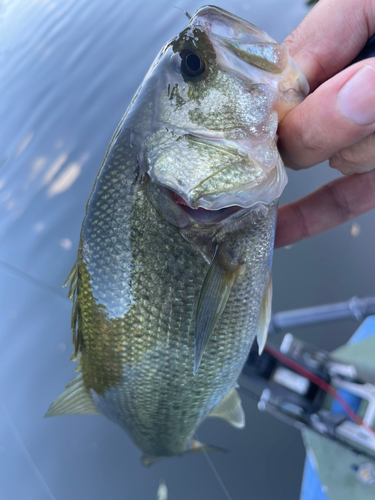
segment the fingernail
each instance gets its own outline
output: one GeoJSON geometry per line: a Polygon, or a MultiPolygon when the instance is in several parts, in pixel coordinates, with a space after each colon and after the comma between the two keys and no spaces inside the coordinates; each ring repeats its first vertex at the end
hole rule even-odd
{"type": "Polygon", "coordinates": [[[366,65],[358,71],[352,77],[341,89],[338,96],[338,101],[342,112],[346,117],[355,122],[363,125],[370,124],[375,121],[375,69],[368,65],[366,65]]]}

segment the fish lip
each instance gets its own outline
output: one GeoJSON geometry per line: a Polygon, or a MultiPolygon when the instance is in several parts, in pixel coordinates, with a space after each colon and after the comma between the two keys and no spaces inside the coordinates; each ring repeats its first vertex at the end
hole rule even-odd
{"type": "Polygon", "coordinates": [[[234,206],[224,207],[220,209],[214,210],[209,210],[202,207],[198,207],[197,209],[190,207],[188,203],[178,194],[169,188],[159,185],[159,189],[165,194],[177,205],[191,218],[198,222],[212,224],[221,222],[227,219],[232,215],[242,210],[244,210],[243,207],[238,206],[234,206]]]}
{"type": "Polygon", "coordinates": [[[207,5],[200,8],[194,13],[189,22],[189,26],[200,26],[207,30],[210,35],[216,35],[223,36],[223,25],[228,31],[227,36],[233,37],[233,29],[237,32],[234,36],[249,39],[250,42],[255,38],[261,38],[265,41],[272,42],[274,41],[266,32],[248,21],[235,15],[228,11],[219,7],[211,5],[207,5]]]}
{"type": "MultiPolygon", "coordinates": [[[[241,185],[233,176],[233,186],[222,183],[216,191],[208,185],[206,189],[200,185],[211,177],[217,175],[221,170],[230,166],[230,162],[218,164],[218,169],[214,163],[211,170],[207,169],[207,176],[198,170],[194,170],[194,165],[187,164],[193,173],[192,178],[184,172],[186,157],[174,163],[173,169],[164,167],[158,157],[154,158],[149,154],[147,162],[148,174],[153,184],[167,188],[181,196],[192,210],[203,208],[209,211],[218,211],[225,208],[236,206],[247,209],[258,203],[269,203],[275,199],[279,198],[287,180],[286,174],[280,156],[275,154],[273,164],[262,165],[262,158],[258,158],[254,152],[254,141],[248,138],[224,138],[215,132],[207,133],[202,130],[188,130],[177,127],[168,127],[168,132],[178,135],[178,139],[184,139],[183,147],[187,148],[184,143],[195,145],[194,143],[214,149],[220,154],[222,150],[235,160],[243,161],[247,169],[247,162],[254,171],[249,171],[248,179],[247,177],[241,185]]],[[[195,217],[195,211],[188,214],[195,217]]],[[[240,127],[236,131],[241,131],[240,127]]]]}

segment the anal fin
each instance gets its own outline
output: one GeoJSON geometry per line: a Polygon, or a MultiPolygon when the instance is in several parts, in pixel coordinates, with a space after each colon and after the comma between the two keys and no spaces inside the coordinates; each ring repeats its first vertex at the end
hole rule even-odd
{"type": "MultiPolygon", "coordinates": [[[[191,439],[187,450],[180,454],[181,455],[189,454],[199,452],[205,452],[212,451],[227,452],[227,450],[223,448],[212,445],[204,444],[197,440],[191,439]]],[[[141,464],[147,467],[151,466],[160,461],[168,457],[162,456],[154,456],[143,454],[141,457],[141,464]]]]}
{"type": "Polygon", "coordinates": [[[218,245],[215,250],[212,261],[202,286],[199,299],[196,316],[195,339],[194,373],[197,371],[205,349],[220,317],[223,312],[230,294],[233,284],[241,266],[237,263],[233,264],[223,245],[218,245]]]}
{"type": "Polygon", "coordinates": [[[229,451],[225,449],[224,448],[212,445],[202,443],[198,440],[192,439],[189,444],[189,448],[185,453],[185,454],[189,453],[202,452],[202,451],[206,452],[213,451],[225,452],[229,451]]]}
{"type": "Polygon", "coordinates": [[[215,417],[222,418],[235,427],[240,429],[245,427],[245,416],[244,411],[242,407],[241,399],[235,387],[233,387],[220,401],[214,408],[210,413],[209,417],[215,417]]]}
{"type": "Polygon", "coordinates": [[[65,415],[84,415],[101,414],[93,401],[89,391],[84,385],[82,377],[82,373],[71,381],[66,387],[62,395],[51,404],[45,416],[45,417],[49,417],[65,415]]]}
{"type": "Polygon", "coordinates": [[[257,339],[259,350],[259,355],[262,354],[264,348],[267,340],[268,331],[271,318],[272,302],[272,277],[270,276],[268,284],[264,296],[261,309],[257,339]]]}
{"type": "Polygon", "coordinates": [[[141,462],[145,467],[149,467],[160,461],[165,459],[167,457],[160,456],[162,457],[156,457],[145,454],[144,453],[141,457],[141,462]]]}

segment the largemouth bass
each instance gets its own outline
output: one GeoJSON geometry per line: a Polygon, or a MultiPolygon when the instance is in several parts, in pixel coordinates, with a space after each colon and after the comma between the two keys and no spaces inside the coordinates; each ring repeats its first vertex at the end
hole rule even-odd
{"type": "Polygon", "coordinates": [[[287,179],[275,142],[278,121],[304,98],[308,90],[307,82],[283,45],[277,43],[257,27],[219,8],[208,6],[197,10],[186,29],[166,44],[155,60],[117,129],[108,149],[91,194],[83,223],[77,260],[70,277],[70,295],[73,299],[72,325],[76,359],[80,373],[50,407],[46,416],[101,413],[124,428],[149,460],[204,449],[204,445],[193,440],[195,430],[209,415],[223,418],[241,429],[245,422],[236,383],[256,334],[261,350],[265,342],[271,310],[271,270],[277,203],[287,179]]]}

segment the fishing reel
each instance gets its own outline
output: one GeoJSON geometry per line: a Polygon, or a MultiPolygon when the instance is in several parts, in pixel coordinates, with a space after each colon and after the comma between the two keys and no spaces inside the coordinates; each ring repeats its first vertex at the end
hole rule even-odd
{"type": "Polygon", "coordinates": [[[375,460],[375,381],[365,380],[354,365],[340,362],[327,352],[318,349],[298,339],[287,333],[278,345],[266,345],[263,354],[259,357],[257,345],[253,346],[243,371],[248,386],[251,392],[259,398],[258,410],[267,411],[279,419],[301,430],[307,428],[356,452],[375,460]]]}

